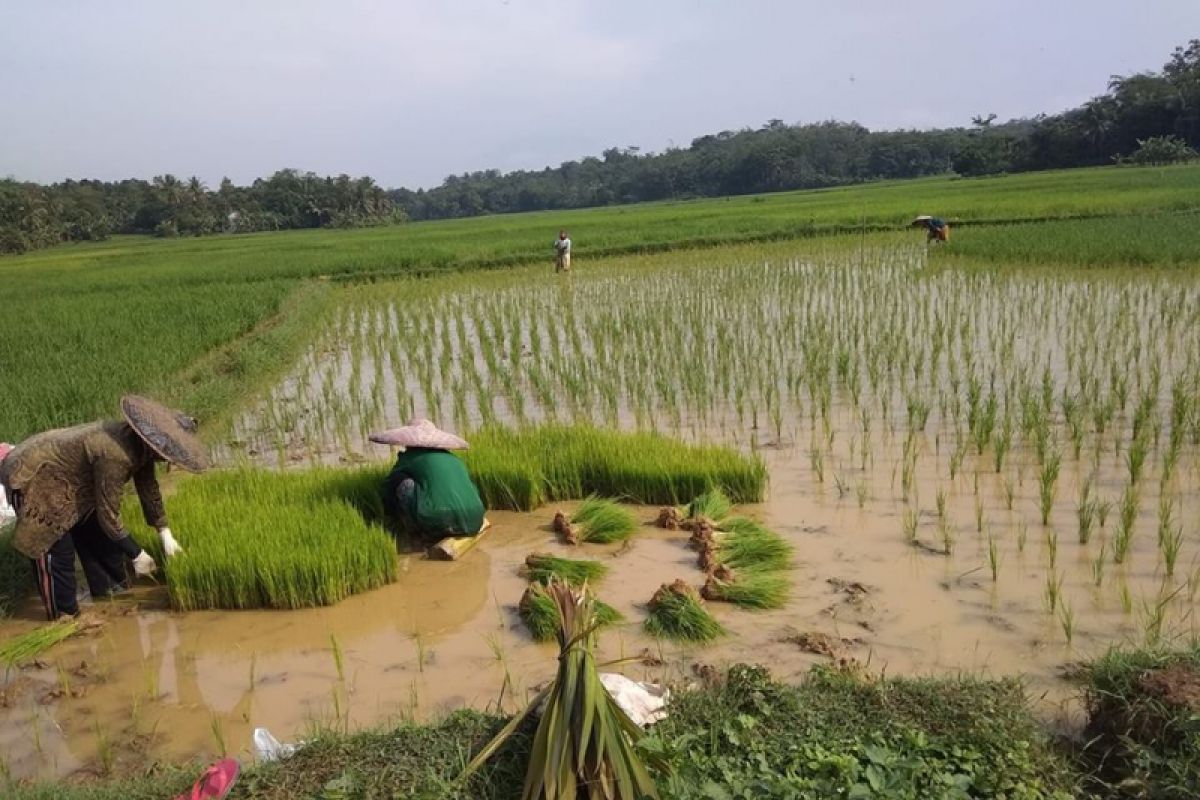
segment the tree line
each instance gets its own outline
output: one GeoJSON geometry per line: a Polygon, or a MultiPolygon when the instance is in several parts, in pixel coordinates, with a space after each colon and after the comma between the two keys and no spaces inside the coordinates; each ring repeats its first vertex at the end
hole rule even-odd
{"type": "Polygon", "coordinates": [[[103,239],[116,232],[171,236],[324,227],[353,227],[496,213],[578,208],[654,200],[695,198],[844,185],[866,181],[955,173],[967,176],[1128,162],[1163,163],[1193,159],[1200,144],[1200,38],[1176,49],[1160,71],[1111,77],[1106,92],[1067,112],[997,123],[995,114],[977,115],[969,126],[934,130],[872,131],[856,123],[826,122],[793,126],[775,118],[759,128],[722,132],[693,139],[688,147],[643,154],[637,147],[609,148],[600,155],[539,170],[487,171],[448,176],[440,186],[429,190],[381,189],[372,178],[326,177],[287,169],[242,188],[226,179],[213,191],[195,177],[184,182],[168,174],[149,181],[66,181],[48,186],[0,179],[0,252],[17,252],[67,241],[103,239]]]}

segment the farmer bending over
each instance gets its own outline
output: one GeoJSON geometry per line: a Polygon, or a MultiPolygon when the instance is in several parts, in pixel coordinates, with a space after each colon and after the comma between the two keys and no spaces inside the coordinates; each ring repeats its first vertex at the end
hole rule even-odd
{"type": "Polygon", "coordinates": [[[168,461],[191,471],[200,471],[208,466],[204,447],[194,435],[196,421],[143,397],[129,395],[120,400],[124,420],[99,422],[43,432],[20,443],[0,462],[0,482],[18,517],[12,547],[32,559],[39,591],[49,619],[78,615],[74,558],[78,555],[93,600],[109,596],[128,589],[127,561],[131,559],[137,575],[149,575],[157,569],[154,560],[134,540],[121,522],[120,507],[127,481],[133,479],[147,524],[157,529],[167,558],[181,551],[168,526],[155,471],[155,462],[168,461]]]}
{"type": "Polygon", "coordinates": [[[399,521],[403,528],[427,540],[438,540],[450,536],[473,536],[480,532],[484,522],[484,508],[481,498],[462,461],[448,450],[466,449],[468,445],[463,439],[438,429],[431,421],[417,418],[405,426],[370,436],[371,441],[402,447],[393,468],[383,484],[382,497],[385,510],[399,521]]]}
{"type": "Polygon", "coordinates": [[[926,215],[922,215],[915,218],[911,224],[912,227],[919,227],[924,228],[927,232],[927,243],[946,242],[949,237],[949,226],[945,221],[939,218],[926,215]]]}
{"type": "Polygon", "coordinates": [[[569,272],[571,259],[571,242],[565,230],[560,230],[558,238],[554,243],[556,258],[556,272],[569,272]]]}

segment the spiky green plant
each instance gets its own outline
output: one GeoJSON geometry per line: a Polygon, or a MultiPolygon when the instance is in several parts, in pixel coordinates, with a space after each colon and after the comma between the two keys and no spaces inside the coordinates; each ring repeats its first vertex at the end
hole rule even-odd
{"type": "MultiPolygon", "coordinates": [[[[547,585],[533,583],[527,589],[518,606],[519,614],[529,630],[533,639],[540,642],[553,640],[560,625],[559,610],[547,585]]],[[[598,600],[593,600],[596,623],[602,627],[621,621],[622,615],[610,606],[598,600]]]]}
{"type": "Polygon", "coordinates": [[[663,584],[650,601],[648,614],[643,625],[651,636],[683,642],[702,643],[712,641],[725,633],[724,629],[707,610],[699,596],[692,587],[678,579],[672,584],[663,584]]]}
{"type": "Polygon", "coordinates": [[[597,561],[564,558],[545,553],[534,553],[526,557],[524,571],[526,577],[532,582],[548,584],[555,578],[561,579],[574,587],[580,587],[586,583],[594,583],[602,578],[608,571],[607,565],[597,561]]]}
{"type": "MultiPolygon", "coordinates": [[[[585,587],[578,595],[566,584],[554,580],[544,591],[557,621],[555,633],[560,650],[556,677],[548,687],[537,694],[524,711],[514,717],[466,766],[459,783],[477,771],[525,721],[535,709],[545,706],[532,742],[521,800],[553,800],[582,797],[598,800],[656,800],[659,794],[637,744],[646,733],[624,713],[601,683],[594,655],[595,633],[600,624],[596,604],[585,587]]],[[[655,758],[650,765],[665,768],[665,762],[655,758]]]]}
{"type": "Polygon", "coordinates": [[[79,622],[72,620],[64,620],[46,624],[25,633],[12,637],[0,644],[0,663],[4,664],[6,671],[20,664],[31,660],[60,642],[73,635],[79,630],[79,622]]]}
{"type": "Polygon", "coordinates": [[[586,498],[571,517],[572,524],[579,526],[581,541],[601,544],[621,541],[631,536],[637,527],[637,523],[631,512],[613,500],[593,496],[586,498]]]}

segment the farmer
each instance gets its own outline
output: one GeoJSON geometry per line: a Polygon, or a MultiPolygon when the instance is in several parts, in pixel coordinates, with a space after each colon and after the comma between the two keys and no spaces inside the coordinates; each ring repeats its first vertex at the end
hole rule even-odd
{"type": "Polygon", "coordinates": [[[927,243],[945,242],[949,240],[949,226],[945,221],[939,218],[926,215],[922,215],[915,218],[911,224],[912,227],[919,227],[924,228],[927,232],[927,243]]]}
{"type": "Polygon", "coordinates": [[[556,272],[569,272],[571,259],[571,241],[565,230],[559,230],[558,240],[555,240],[554,245],[556,256],[556,272]]]}
{"type": "Polygon", "coordinates": [[[157,570],[154,560],[131,537],[121,521],[120,508],[126,483],[133,479],[147,524],[156,528],[167,558],[182,551],[169,529],[155,472],[155,463],[165,460],[194,472],[208,466],[204,447],[194,435],[196,421],[146,398],[130,395],[120,400],[124,420],[99,422],[43,432],[17,445],[0,463],[0,483],[18,516],[12,546],[32,559],[39,592],[49,619],[80,614],[76,595],[75,556],[79,557],[93,600],[119,593],[128,587],[127,561],[132,561],[136,575],[148,575],[157,570]]]}
{"type": "Polygon", "coordinates": [[[462,461],[448,450],[466,449],[468,445],[463,439],[440,430],[430,420],[416,419],[405,426],[372,435],[371,441],[402,447],[394,466],[382,485],[382,497],[385,510],[399,521],[402,527],[430,541],[452,536],[474,536],[480,532],[484,524],[484,508],[481,498],[462,461]]]}

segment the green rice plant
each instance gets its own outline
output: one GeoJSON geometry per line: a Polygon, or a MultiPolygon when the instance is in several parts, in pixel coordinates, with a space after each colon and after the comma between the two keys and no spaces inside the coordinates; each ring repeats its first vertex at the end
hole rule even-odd
{"type": "Polygon", "coordinates": [[[1049,568],[1052,572],[1056,568],[1058,551],[1058,536],[1056,531],[1052,529],[1047,529],[1045,536],[1045,542],[1047,551],[1049,568]]]}
{"type": "Polygon", "coordinates": [[[1183,532],[1181,524],[1176,525],[1173,521],[1173,511],[1174,505],[1170,497],[1164,496],[1160,499],[1158,535],[1158,543],[1164,566],[1166,576],[1171,578],[1174,574],[1177,560],[1183,545],[1183,532]]]}
{"type": "Polygon", "coordinates": [[[984,528],[985,512],[982,497],[976,493],[974,503],[976,527],[977,533],[982,533],[984,528]]]}
{"type": "Polygon", "coordinates": [[[671,584],[663,584],[650,601],[648,614],[644,623],[645,631],[653,637],[682,642],[703,643],[714,640],[725,633],[724,629],[705,608],[702,600],[693,588],[680,579],[671,584]]]}
{"type": "Polygon", "coordinates": [[[734,506],[725,493],[718,488],[699,495],[690,501],[685,510],[685,518],[691,520],[706,519],[715,523],[719,523],[727,517],[734,506]]]}
{"type": "Polygon", "coordinates": [[[731,580],[709,579],[703,588],[701,594],[705,600],[728,602],[746,608],[755,610],[780,608],[785,604],[789,590],[789,582],[786,577],[775,572],[744,571],[734,574],[731,580]]]}
{"type": "Polygon", "coordinates": [[[586,498],[572,516],[570,520],[573,525],[578,526],[580,541],[601,544],[623,541],[633,534],[637,527],[637,523],[631,512],[613,500],[593,496],[586,498]]]}
{"type": "Polygon", "coordinates": [[[814,444],[809,451],[810,467],[818,482],[824,483],[824,450],[819,446],[814,444]]]}
{"type": "Polygon", "coordinates": [[[0,644],[0,663],[4,664],[6,672],[19,665],[34,659],[55,645],[75,634],[79,629],[79,622],[72,620],[62,620],[45,624],[25,633],[11,637],[0,644]]]}
{"type": "Polygon", "coordinates": [[[111,774],[115,761],[114,747],[111,738],[99,719],[95,719],[93,723],[93,730],[96,738],[97,756],[101,774],[106,776],[111,774]]]}
{"type": "Polygon", "coordinates": [[[677,504],[718,487],[736,503],[760,502],[765,495],[767,475],[763,461],[724,447],[689,445],[662,435],[650,433],[626,433],[578,425],[544,425],[516,430],[489,426],[468,436],[472,447],[462,456],[487,508],[528,511],[550,502],[585,498],[590,495],[627,498],[641,504],[677,504]]]}
{"type": "Polygon", "coordinates": [[[1046,582],[1043,593],[1043,598],[1048,614],[1054,616],[1057,610],[1059,602],[1061,598],[1062,590],[1063,576],[1051,570],[1047,575],[1046,582]]]}
{"type": "Polygon", "coordinates": [[[944,488],[939,487],[935,499],[937,515],[939,519],[945,519],[946,515],[946,505],[947,497],[944,488]]]}
{"type": "Polygon", "coordinates": [[[1135,526],[1138,509],[1138,494],[1136,486],[1131,483],[1126,489],[1122,497],[1118,525],[1113,537],[1113,562],[1119,564],[1124,563],[1131,549],[1135,530],[1135,526]]]}
{"type": "Polygon", "coordinates": [[[1068,646],[1072,645],[1075,629],[1075,615],[1073,610],[1064,597],[1059,604],[1059,619],[1068,646]]]}
{"type": "Polygon", "coordinates": [[[459,785],[478,770],[523,725],[531,713],[544,706],[530,749],[521,800],[540,800],[544,798],[603,797],[609,800],[657,800],[658,791],[642,759],[649,758],[652,766],[665,767],[665,760],[646,754],[636,746],[646,733],[624,713],[601,683],[594,653],[595,632],[600,625],[593,602],[586,591],[577,596],[567,585],[555,582],[547,590],[557,622],[556,636],[560,650],[556,677],[548,687],[537,694],[524,711],[516,715],[465,767],[458,781],[459,785]]]}
{"type": "Polygon", "coordinates": [[[1097,589],[1101,588],[1104,577],[1107,554],[1107,542],[1102,541],[1101,546],[1096,556],[1091,562],[1091,571],[1094,584],[1097,589]]]}
{"type": "Polygon", "coordinates": [[[948,556],[952,554],[955,543],[955,539],[953,529],[946,518],[939,519],[939,534],[943,547],[944,554],[948,556]]]}
{"type": "Polygon", "coordinates": [[[1056,485],[1061,465],[1061,455],[1056,451],[1046,452],[1042,464],[1042,468],[1039,474],[1039,492],[1041,519],[1043,526],[1048,525],[1050,515],[1053,505],[1056,485]]]}
{"type": "Polygon", "coordinates": [[[1096,502],[1096,516],[1101,528],[1105,528],[1108,516],[1113,506],[1112,500],[1101,500],[1096,502]]]}
{"type": "Polygon", "coordinates": [[[721,527],[726,533],[717,539],[714,548],[718,562],[738,571],[766,571],[783,570],[790,567],[793,553],[792,546],[780,536],[759,523],[744,517],[735,517],[725,521],[721,527]]]}
{"type": "Polygon", "coordinates": [[[580,587],[587,583],[596,583],[608,572],[608,567],[600,561],[568,559],[544,553],[534,553],[526,557],[524,569],[525,576],[532,582],[547,584],[556,578],[576,587],[580,587]]]}
{"type": "Polygon", "coordinates": [[[330,637],[331,651],[335,666],[338,681],[344,683],[345,681],[344,657],[343,652],[335,634],[330,633],[330,637]]]}
{"type": "MultiPolygon", "coordinates": [[[[533,583],[527,588],[518,605],[518,613],[535,641],[544,642],[554,639],[560,628],[561,623],[559,609],[550,588],[555,583],[552,579],[551,584],[533,583]]],[[[622,620],[622,615],[612,607],[594,599],[594,610],[596,624],[603,626],[614,624],[622,620]]]]}
{"type": "Polygon", "coordinates": [[[917,538],[917,534],[919,515],[918,511],[911,508],[907,508],[903,511],[902,518],[902,525],[905,541],[909,543],[915,542],[917,538]]]}
{"type": "MultiPolygon", "coordinates": [[[[318,469],[276,472],[245,467],[226,471],[215,471],[181,480],[171,502],[172,522],[184,535],[184,552],[167,561],[162,557],[158,537],[145,527],[134,527],[134,536],[164,566],[168,596],[173,607],[182,610],[213,608],[296,608],[332,604],[350,595],[394,581],[398,570],[394,539],[377,521],[383,517],[378,489],[384,473],[382,469],[318,469]]],[[[136,518],[133,508],[127,508],[126,520],[136,518]]]]}
{"type": "Polygon", "coordinates": [[[857,504],[860,509],[864,508],[869,498],[870,494],[869,487],[865,480],[860,480],[856,485],[855,489],[857,504]]]}
{"type": "Polygon", "coordinates": [[[1134,436],[1130,443],[1129,449],[1126,455],[1126,464],[1131,484],[1137,484],[1142,474],[1149,447],[1148,435],[1143,434],[1134,436]]]}
{"type": "Polygon", "coordinates": [[[993,583],[997,582],[1000,565],[1000,557],[996,539],[993,535],[989,534],[988,539],[988,561],[990,573],[993,583]]]}
{"type": "Polygon", "coordinates": [[[1086,545],[1090,540],[1094,521],[1096,513],[1096,505],[1095,501],[1088,498],[1085,492],[1077,507],[1078,533],[1079,542],[1086,545]]]}
{"type": "Polygon", "coordinates": [[[1021,522],[1018,527],[1017,536],[1018,553],[1023,553],[1027,542],[1028,530],[1028,526],[1025,522],[1021,522]]]}

